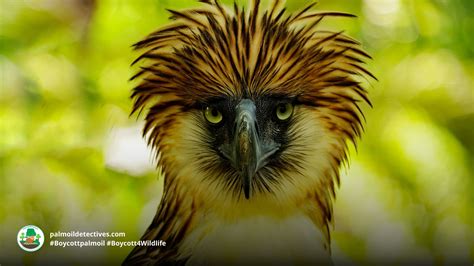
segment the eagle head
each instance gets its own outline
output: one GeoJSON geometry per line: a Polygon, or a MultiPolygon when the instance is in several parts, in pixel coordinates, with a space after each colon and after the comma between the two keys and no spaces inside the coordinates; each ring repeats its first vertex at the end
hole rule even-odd
{"type": "Polygon", "coordinates": [[[146,111],[144,135],[154,149],[164,177],[164,194],[155,220],[144,239],[167,235],[179,242],[184,236],[177,237],[176,227],[189,233],[200,221],[199,212],[235,220],[257,214],[284,215],[289,210],[302,210],[328,236],[327,227],[332,218],[332,200],[335,196],[335,187],[339,182],[338,168],[347,158],[347,145],[361,135],[363,115],[359,106],[362,101],[370,104],[366,91],[361,84],[362,78],[373,75],[363,67],[364,59],[371,57],[362,50],[359,43],[342,32],[333,32],[320,29],[320,22],[327,17],[353,17],[347,13],[310,11],[314,3],[296,13],[288,14],[280,1],[276,1],[266,10],[260,10],[259,0],[254,1],[247,12],[236,5],[231,10],[217,1],[203,0],[204,7],[181,11],[170,10],[173,22],[151,34],[134,46],[143,53],[133,62],[140,65],[140,71],[131,79],[139,81],[132,94],[134,102],[133,112],[146,111]],[[165,225],[172,222],[173,217],[192,217],[182,219],[180,226],[165,225]]]}

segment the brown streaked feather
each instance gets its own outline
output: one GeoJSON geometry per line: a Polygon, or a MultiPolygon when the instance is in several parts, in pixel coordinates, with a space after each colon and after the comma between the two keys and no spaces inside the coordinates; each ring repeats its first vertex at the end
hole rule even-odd
{"type": "Polygon", "coordinates": [[[313,2],[308,5],[299,12],[292,16],[292,17],[289,21],[290,24],[300,19],[301,19],[301,17],[307,13],[310,9],[316,5],[316,2],[313,2]]]}
{"type": "Polygon", "coordinates": [[[327,16],[336,17],[345,17],[354,18],[358,16],[349,13],[341,12],[337,12],[331,11],[333,12],[318,12],[308,13],[305,15],[298,18],[298,20],[302,20],[309,19],[316,17],[323,17],[327,16]]]}

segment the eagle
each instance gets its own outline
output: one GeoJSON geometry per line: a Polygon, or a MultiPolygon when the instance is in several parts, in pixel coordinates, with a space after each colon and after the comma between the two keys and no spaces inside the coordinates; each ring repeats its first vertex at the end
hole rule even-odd
{"type": "Polygon", "coordinates": [[[330,233],[333,223],[333,204],[340,181],[338,169],[348,163],[348,145],[355,145],[363,130],[364,116],[360,104],[371,105],[365,85],[370,77],[375,78],[364,66],[366,60],[371,58],[358,41],[339,31],[322,30],[321,23],[327,17],[356,17],[344,12],[313,11],[314,2],[296,12],[288,12],[283,1],[275,0],[266,8],[257,0],[252,1],[246,6],[227,6],[216,0],[201,0],[200,7],[180,11],[168,10],[171,14],[170,22],[133,46],[142,53],[133,63],[140,68],[132,78],[137,84],[131,95],[133,102],[132,114],[144,112],[143,136],[153,149],[159,171],[164,178],[164,191],[155,216],[141,240],[166,240],[166,246],[135,246],[123,264],[194,265],[229,265],[258,264],[297,265],[331,264],[330,247],[330,233]]]}

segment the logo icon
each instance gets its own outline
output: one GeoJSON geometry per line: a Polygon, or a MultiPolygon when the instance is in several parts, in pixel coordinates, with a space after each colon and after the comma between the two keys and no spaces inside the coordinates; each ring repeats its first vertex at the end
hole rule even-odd
{"type": "Polygon", "coordinates": [[[33,225],[27,225],[20,229],[17,236],[17,240],[19,247],[28,252],[33,252],[39,250],[42,246],[44,242],[44,234],[42,230],[38,227],[33,225]]]}

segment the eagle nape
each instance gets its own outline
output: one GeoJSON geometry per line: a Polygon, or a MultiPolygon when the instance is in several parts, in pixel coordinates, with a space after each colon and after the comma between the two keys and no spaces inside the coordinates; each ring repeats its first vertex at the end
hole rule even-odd
{"type": "Polygon", "coordinates": [[[164,180],[164,192],[156,214],[141,240],[163,240],[168,244],[164,247],[135,247],[125,260],[124,264],[232,265],[253,264],[330,264],[330,226],[333,221],[333,203],[339,183],[339,167],[348,160],[347,142],[356,143],[363,130],[361,103],[371,104],[361,79],[368,77],[376,78],[364,67],[364,60],[371,58],[361,47],[360,43],[343,33],[320,29],[322,19],[332,17],[354,17],[348,13],[313,11],[313,3],[296,13],[287,13],[283,1],[273,0],[268,9],[262,8],[259,0],[252,1],[247,10],[236,5],[231,9],[214,0],[202,0],[202,7],[181,11],[170,10],[173,21],[133,46],[143,53],[132,63],[140,66],[140,71],[131,79],[138,83],[132,94],[134,105],[132,113],[146,113],[143,134],[155,152],[164,180]]]}

